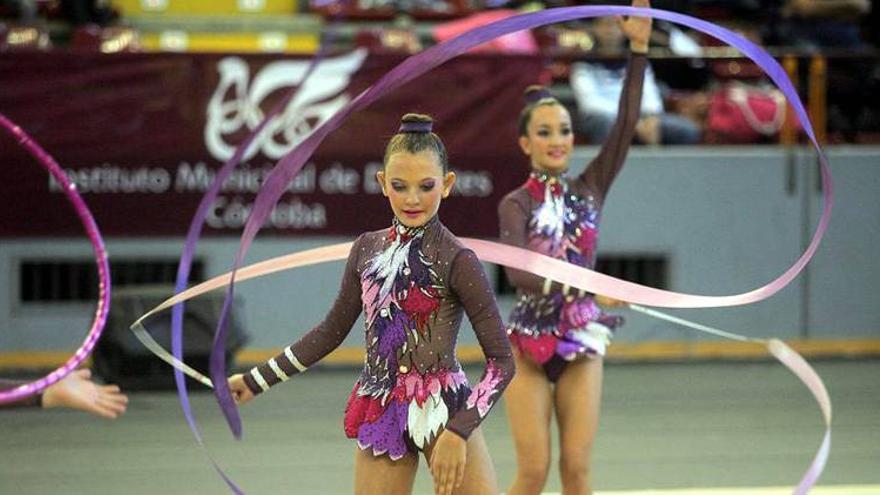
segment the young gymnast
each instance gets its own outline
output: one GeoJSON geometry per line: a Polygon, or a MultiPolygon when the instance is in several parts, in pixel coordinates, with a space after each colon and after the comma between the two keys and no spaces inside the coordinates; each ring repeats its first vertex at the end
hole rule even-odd
{"type": "Polygon", "coordinates": [[[268,362],[228,381],[234,398],[241,404],[318,362],[342,343],[363,310],[365,317],[366,361],[345,408],[344,424],[346,435],[359,441],[355,459],[355,494],[405,494],[411,492],[421,451],[428,460],[437,494],[497,494],[495,474],[479,426],[514,374],[514,361],[490,284],[475,253],[465,248],[440,221],[437,214],[442,199],[450,194],[456,177],[448,168],[445,146],[433,131],[431,118],[409,113],[403,117],[399,132],[387,144],[383,168],[376,176],[394,214],[391,227],[361,235],[352,246],[337,299],[323,322],[268,362]],[[462,314],[466,312],[488,361],[480,381],[471,389],[454,352],[462,314]]]}
{"type": "MultiPolygon", "coordinates": [[[[554,410],[558,421],[560,444],[560,472],[564,494],[590,494],[590,454],[598,423],[604,354],[614,329],[621,323],[621,318],[604,313],[595,303],[612,306],[622,304],[612,299],[577,291],[556,282],[514,269],[507,269],[508,278],[518,291],[518,298],[507,325],[518,371],[504,397],[517,455],[517,475],[508,493],[512,495],[539,494],[544,486],[550,463],[550,426],[554,410]]],[[[622,167],[638,121],[651,19],[633,17],[619,21],[630,43],[631,53],[616,122],[598,154],[576,178],[566,176],[573,143],[572,119],[566,109],[542,87],[531,87],[526,94],[527,104],[520,116],[519,145],[531,161],[531,175],[522,186],[508,194],[499,205],[501,242],[526,248],[588,268],[594,267],[596,243],[601,209],[612,182],[622,167]]],[[[633,0],[634,7],[649,7],[648,0],[633,0]]]]}

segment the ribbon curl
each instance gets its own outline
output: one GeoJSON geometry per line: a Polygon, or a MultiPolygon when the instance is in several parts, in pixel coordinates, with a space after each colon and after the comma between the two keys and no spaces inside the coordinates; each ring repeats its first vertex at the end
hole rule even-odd
{"type": "MultiPolygon", "coordinates": [[[[190,224],[181,254],[175,281],[175,293],[179,293],[187,287],[196,247],[207,216],[224,183],[241,161],[255,140],[272,120],[286,108],[306,83],[325,56],[335,36],[334,26],[341,18],[341,11],[336,14],[321,43],[318,51],[312,59],[298,85],[294,86],[245,139],[240,143],[231,157],[218,171],[213,181],[204,195],[190,224]]],[[[191,369],[182,362],[183,350],[183,329],[184,307],[180,300],[172,309],[171,341],[172,353],[170,362],[181,363],[174,368],[174,376],[180,404],[189,428],[214,468],[234,493],[239,494],[244,493],[217,463],[206,447],[191,408],[184,373],[194,376],[191,369]]],[[[231,396],[225,376],[226,369],[225,356],[218,356],[212,351],[209,363],[211,377],[220,385],[213,387],[215,396],[235,438],[241,439],[241,421],[231,396]]],[[[226,299],[223,305],[212,349],[225,347],[225,336],[234,288],[234,276],[230,281],[226,299]]],[[[145,340],[141,339],[155,354],[160,348],[151,347],[145,340]]],[[[203,377],[202,383],[211,383],[207,378],[203,377]]],[[[146,330],[141,327],[146,336],[146,330]]]]}
{"type": "MultiPolygon", "coordinates": [[[[762,300],[779,291],[794,279],[814,254],[827,227],[833,202],[833,190],[826,157],[818,142],[805,110],[783,68],[768,54],[758,46],[727,29],[690,16],[657,9],[609,6],[590,6],[553,9],[511,17],[472,30],[411,57],[396,67],[313,131],[308,137],[278,162],[259,191],[244,229],[234,261],[230,281],[235,281],[235,275],[256,235],[289,184],[325,137],[339,127],[349,115],[362,109],[402,85],[476,46],[498,37],[518,31],[576,19],[615,15],[652,17],[683,25],[715,37],[736,48],[763,69],[787,98],[818,154],[824,194],[823,212],[809,245],[796,262],[781,275],[769,283],[747,293],[730,296],[700,296],[661,291],[641,286],[627,286],[625,282],[598,274],[580,274],[590,280],[587,285],[594,291],[622,299],[651,305],[677,307],[702,307],[739,305],[762,300]]],[[[240,437],[241,423],[225,382],[225,352],[226,324],[234,285],[230,284],[211,354],[211,375],[215,382],[222,380],[224,384],[217,387],[215,393],[234,435],[240,437]]],[[[517,268],[537,273],[537,267],[550,262],[531,252],[513,253],[498,244],[487,243],[487,259],[515,257],[512,261],[517,268]]],[[[565,281],[573,271],[569,266],[553,270],[556,280],[565,281]]],[[[181,260],[191,260],[194,247],[186,245],[181,260]]],[[[205,218],[201,208],[193,220],[193,226],[202,224],[205,218]]],[[[178,333],[181,324],[178,312],[172,328],[178,333]]],[[[181,288],[179,276],[178,293],[181,288]]],[[[577,283],[568,284],[580,287],[577,283]]]]}
{"type": "MultiPolygon", "coordinates": [[[[780,340],[751,338],[692,322],[631,303],[629,308],[655,318],[666,320],[686,327],[729,339],[760,344],[766,347],[770,353],[800,379],[814,396],[822,412],[825,425],[825,434],[821,445],[811,464],[794,493],[800,495],[806,494],[822,473],[830,451],[831,433],[831,403],[826,389],[821,379],[804,359],[780,340]]],[[[209,387],[213,387],[213,381],[169,353],[156,342],[143,327],[143,321],[170,307],[203,294],[228,286],[232,281],[233,273],[225,273],[184,291],[163,302],[142,316],[131,325],[131,329],[139,340],[158,357],[172,366],[209,387]]],[[[241,268],[235,278],[239,282],[283,271],[317,264],[347,259],[352,246],[352,242],[348,242],[298,252],[274,258],[241,268]]],[[[482,260],[492,256],[493,247],[504,247],[473,239],[461,238],[465,245],[473,250],[482,260]]],[[[537,267],[537,275],[551,275],[555,271],[537,267]]],[[[570,270],[592,271],[584,268],[568,265],[570,270]]],[[[540,255],[550,261],[567,265],[559,260],[540,255]]],[[[580,287],[574,287],[589,290],[587,285],[580,287]]],[[[519,248],[512,249],[526,251],[519,248]]]]}
{"type": "MultiPolygon", "coordinates": [[[[559,8],[511,17],[474,29],[408,58],[313,131],[307,138],[281,159],[268,176],[255,200],[253,209],[244,228],[232,268],[233,273],[240,267],[252,242],[289,184],[324,138],[340,126],[349,115],[363,108],[404,84],[474,47],[503,35],[525,29],[582,18],[619,15],[646,16],[681,24],[713,36],[735,47],[762,68],[781,90],[791,104],[806,133],[818,153],[824,194],[824,208],[815,232],[806,250],[796,262],[772,282],[747,293],[721,297],[699,296],[671,293],[653,300],[641,300],[644,304],[681,307],[698,307],[736,305],[759,301],[779,291],[796,277],[816,251],[829,222],[833,199],[832,185],[825,155],[816,139],[812,126],[794,88],[782,67],[760,47],[729,30],[690,16],[657,9],[605,6],[559,8]]],[[[225,324],[232,290],[230,286],[211,354],[212,377],[216,381],[220,376],[221,364],[225,364],[224,344],[226,336],[225,324]]],[[[657,290],[640,286],[639,291],[623,290],[619,280],[605,279],[603,283],[593,287],[598,292],[621,299],[636,301],[640,290],[657,290]]],[[[237,435],[241,430],[240,418],[233,410],[234,406],[225,385],[215,390],[231,428],[237,435]]],[[[543,263],[534,253],[524,253],[519,257],[522,269],[528,271],[531,265],[543,263]]],[[[506,255],[498,248],[493,248],[501,257],[506,255]]]]}

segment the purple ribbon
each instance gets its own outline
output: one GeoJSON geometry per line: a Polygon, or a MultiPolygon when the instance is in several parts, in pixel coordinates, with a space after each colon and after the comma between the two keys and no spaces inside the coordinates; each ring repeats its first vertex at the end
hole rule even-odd
{"type": "MultiPolygon", "coordinates": [[[[511,17],[476,28],[410,57],[392,70],[317,128],[302,142],[280,160],[268,176],[257,196],[250,216],[244,228],[232,268],[233,275],[241,265],[254,238],[291,181],[299,172],[323,139],[341,125],[349,115],[362,109],[408,82],[472,48],[501,36],[522,30],[576,19],[618,15],[651,17],[683,25],[712,36],[736,48],[763,69],[787,98],[818,154],[824,194],[824,207],[817,228],[806,250],[796,262],[778,278],[756,291],[768,296],[786,285],[801,271],[815,252],[827,227],[833,202],[833,191],[826,157],[818,143],[806,112],[784,70],[773,58],[760,47],[729,30],[690,16],[662,10],[619,6],[586,6],[553,9],[511,17]]],[[[241,433],[240,420],[226,384],[225,369],[225,349],[226,325],[233,287],[230,283],[214,342],[211,358],[211,377],[215,384],[215,393],[233,432],[238,437],[241,433]]],[[[197,234],[201,227],[210,201],[203,201],[190,229],[197,234]]],[[[189,236],[182,255],[182,264],[191,262],[195,241],[189,236]]],[[[180,357],[180,334],[176,333],[173,349],[176,357],[180,357]]],[[[182,312],[176,310],[173,328],[179,331],[182,312]]],[[[181,290],[187,278],[178,276],[177,292],[181,290]]],[[[209,193],[215,194],[221,183],[219,173],[215,185],[209,193]]],[[[799,488],[795,494],[806,493],[810,485],[805,488],[799,488]]],[[[177,374],[179,390],[186,390],[180,386],[183,376],[177,374]]]]}
{"type": "MultiPolygon", "coordinates": [[[[206,218],[224,183],[239,164],[250,146],[270,122],[287,107],[310,77],[331,46],[334,35],[332,24],[328,28],[317,53],[312,59],[299,84],[290,90],[280,102],[272,108],[259,125],[241,142],[230,159],[221,167],[202,199],[190,224],[182,251],[175,282],[175,293],[179,294],[187,288],[194,254],[206,218]]],[[[209,372],[213,385],[214,394],[235,438],[240,439],[242,435],[240,417],[229,390],[226,373],[225,338],[234,290],[234,271],[227,291],[214,339],[209,364],[209,372]],[[221,348],[221,352],[214,351],[221,348]]],[[[233,492],[239,494],[244,493],[221,468],[207,450],[190,405],[184,374],[175,367],[174,376],[180,403],[187,423],[198,443],[210,460],[214,468],[233,492]]],[[[183,327],[184,303],[180,302],[172,308],[171,344],[173,356],[182,362],[183,356],[183,327]]],[[[341,13],[334,18],[334,23],[340,19],[341,13]]],[[[241,264],[236,257],[235,266],[241,264]]]]}
{"type": "Polygon", "coordinates": [[[23,130],[2,114],[0,114],[0,127],[13,136],[52,176],[61,186],[66,196],[73,206],[88,235],[94,251],[99,280],[99,297],[94,319],[84,342],[66,362],[55,370],[42,378],[6,391],[0,391],[0,403],[12,402],[41,392],[74,371],[86,358],[91,352],[102,333],[106,322],[110,303],[111,283],[107,253],[100,233],[94,218],[73,184],[58,163],[23,130]]]}

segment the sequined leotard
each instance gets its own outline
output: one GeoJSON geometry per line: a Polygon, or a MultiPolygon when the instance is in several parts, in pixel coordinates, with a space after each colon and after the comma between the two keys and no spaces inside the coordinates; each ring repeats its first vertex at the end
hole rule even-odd
{"type": "Polygon", "coordinates": [[[466,439],[487,414],[511,379],[514,371],[513,359],[491,287],[475,254],[466,248],[435,217],[422,227],[408,228],[395,221],[390,229],[363,234],[356,241],[349,256],[340,291],[331,310],[323,322],[277,356],[246,374],[245,381],[250,390],[257,394],[316,363],[343,342],[363,309],[365,316],[366,361],[349,399],[344,418],[345,433],[351,438],[357,438],[360,448],[369,449],[376,455],[386,454],[395,460],[430,444],[443,427],[466,439]],[[463,312],[467,314],[488,361],[480,382],[471,390],[455,354],[455,346],[463,312]]]}
{"type": "MultiPolygon", "coordinates": [[[[527,181],[519,188],[508,194],[499,205],[501,242],[529,249],[588,268],[594,268],[596,256],[595,251],[601,208],[612,182],[623,165],[639,116],[643,77],[647,61],[644,55],[632,54],[627,68],[626,81],[621,97],[617,120],[605,144],[583,173],[573,180],[563,174],[558,176],[533,171],[527,181]]],[[[517,289],[518,299],[508,322],[507,329],[511,341],[521,354],[543,366],[548,378],[555,383],[567,363],[583,355],[603,355],[614,330],[623,321],[620,317],[608,315],[600,310],[590,295],[515,269],[506,269],[508,278],[517,289]]]]}

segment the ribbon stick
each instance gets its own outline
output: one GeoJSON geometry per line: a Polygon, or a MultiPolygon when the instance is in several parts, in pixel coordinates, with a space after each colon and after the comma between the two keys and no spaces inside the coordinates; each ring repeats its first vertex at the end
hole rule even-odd
{"type": "Polygon", "coordinates": [[[99,291],[97,308],[89,331],[83,343],[65,363],[44,377],[32,382],[20,385],[10,390],[0,391],[0,403],[13,402],[41,392],[74,371],[92,351],[103,331],[107,318],[110,301],[111,283],[108,258],[102,237],[93,216],[77,191],[75,186],[54,159],[44,150],[23,130],[4,115],[0,113],[0,127],[15,138],[18,143],[23,147],[45,168],[58,183],[75,210],[86,231],[92,246],[97,267],[99,282],[98,287],[99,291]]]}
{"type": "Polygon", "coordinates": [[[765,344],[768,343],[766,339],[753,338],[726,331],[694,322],[674,316],[636,304],[631,303],[626,305],[631,309],[654,318],[674,323],[689,328],[706,333],[735,341],[765,344]]]}
{"type": "Polygon", "coordinates": [[[130,326],[130,328],[138,340],[149,350],[156,356],[174,368],[176,373],[183,373],[210,388],[214,388],[211,380],[176,357],[165,349],[149,334],[140,319],[130,326]]]}

